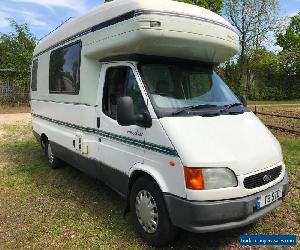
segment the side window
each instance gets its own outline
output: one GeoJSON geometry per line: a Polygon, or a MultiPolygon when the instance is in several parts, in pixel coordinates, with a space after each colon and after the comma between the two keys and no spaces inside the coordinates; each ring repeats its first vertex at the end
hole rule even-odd
{"type": "Polygon", "coordinates": [[[33,91],[37,91],[37,79],[38,63],[38,59],[35,59],[32,64],[32,68],[31,83],[31,90],[33,91]]]}
{"type": "Polygon", "coordinates": [[[49,92],[57,94],[79,94],[80,84],[80,70],[81,48],[81,42],[77,42],[62,48],[61,48],[52,52],[50,56],[49,77],[49,92]]]}
{"type": "Polygon", "coordinates": [[[144,100],[133,72],[130,67],[121,66],[119,67],[115,67],[109,68],[106,72],[106,77],[104,86],[103,103],[103,112],[107,115],[113,119],[116,119],[117,111],[117,103],[119,98],[124,96],[128,96],[132,97],[134,105],[134,109],[136,114],[142,113],[146,108],[144,100]]]}

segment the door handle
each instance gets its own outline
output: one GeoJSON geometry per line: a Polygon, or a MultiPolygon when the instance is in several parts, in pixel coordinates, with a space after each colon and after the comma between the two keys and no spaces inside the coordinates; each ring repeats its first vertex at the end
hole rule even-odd
{"type": "Polygon", "coordinates": [[[100,128],[100,117],[97,117],[97,128],[100,128]]]}

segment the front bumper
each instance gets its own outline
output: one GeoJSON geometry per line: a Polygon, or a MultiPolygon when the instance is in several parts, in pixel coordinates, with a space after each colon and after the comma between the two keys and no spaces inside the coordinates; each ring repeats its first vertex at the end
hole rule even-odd
{"type": "Polygon", "coordinates": [[[278,207],[282,202],[282,198],[265,207],[257,210],[256,205],[256,198],[260,195],[266,193],[270,190],[278,188],[282,186],[283,188],[283,197],[288,193],[288,177],[286,174],[283,180],[275,185],[261,192],[245,197],[236,199],[217,201],[190,201],[168,194],[164,194],[165,199],[171,220],[173,224],[188,231],[201,233],[225,230],[248,225],[278,207]]]}

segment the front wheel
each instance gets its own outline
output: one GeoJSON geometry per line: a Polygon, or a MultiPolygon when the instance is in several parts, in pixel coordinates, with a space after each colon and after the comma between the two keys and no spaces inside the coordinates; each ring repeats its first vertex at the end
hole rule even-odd
{"type": "Polygon", "coordinates": [[[160,190],[157,185],[153,182],[151,178],[147,177],[141,177],[134,183],[131,191],[130,198],[131,216],[135,227],[137,231],[146,242],[153,246],[159,247],[167,245],[173,241],[177,235],[178,229],[172,225],[168,213],[162,194],[160,190]]]}

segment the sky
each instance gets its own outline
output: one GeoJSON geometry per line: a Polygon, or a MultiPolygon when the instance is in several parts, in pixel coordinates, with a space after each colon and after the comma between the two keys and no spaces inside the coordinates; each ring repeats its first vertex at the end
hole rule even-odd
{"type": "MultiPolygon", "coordinates": [[[[0,33],[7,33],[11,31],[8,20],[11,18],[15,20],[19,23],[27,23],[29,26],[31,31],[36,38],[39,39],[48,34],[48,33],[70,17],[74,18],[99,5],[103,4],[103,0],[0,0],[0,33]]],[[[300,12],[300,0],[280,0],[281,16],[292,16],[300,12]]]]}

